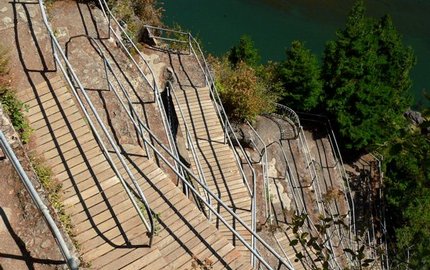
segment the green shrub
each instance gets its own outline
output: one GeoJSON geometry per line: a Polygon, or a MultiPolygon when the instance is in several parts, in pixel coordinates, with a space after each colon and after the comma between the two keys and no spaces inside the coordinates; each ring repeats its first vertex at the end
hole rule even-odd
{"type": "Polygon", "coordinates": [[[127,25],[127,32],[130,36],[135,42],[140,42],[142,37],[143,29],[145,24],[158,26],[162,26],[162,22],[161,19],[163,11],[159,4],[156,0],[124,0],[120,1],[116,0],[109,0],[108,3],[112,9],[116,17],[120,20],[124,21],[127,25]]]}
{"type": "Polygon", "coordinates": [[[270,112],[274,110],[273,101],[277,100],[276,95],[268,91],[266,86],[262,80],[257,75],[255,69],[254,69],[243,62],[239,62],[236,67],[232,67],[226,58],[214,62],[213,64],[217,80],[216,85],[219,91],[220,96],[227,114],[234,120],[239,121],[252,121],[260,114],[270,112]]]}
{"type": "MultiPolygon", "coordinates": [[[[28,120],[24,116],[23,112],[27,109],[25,105],[17,99],[15,93],[7,86],[2,84],[2,80],[0,80],[0,103],[2,104],[4,111],[10,118],[13,126],[20,135],[23,143],[28,143],[32,132],[28,120]]],[[[9,59],[7,51],[4,47],[0,46],[0,79],[8,73],[9,69],[8,65],[9,59]]]]}
{"type": "Polygon", "coordinates": [[[8,87],[0,86],[0,101],[6,114],[8,115],[11,120],[12,124],[17,131],[20,135],[23,143],[28,143],[33,130],[31,128],[28,121],[25,117],[23,112],[28,108],[22,102],[17,99],[15,93],[10,89],[8,87]]]}
{"type": "MultiPolygon", "coordinates": [[[[62,185],[53,179],[53,174],[51,169],[45,165],[42,159],[34,157],[30,157],[31,164],[43,187],[48,194],[48,199],[51,205],[56,211],[59,217],[60,221],[64,227],[66,232],[73,240],[74,234],[72,230],[73,228],[70,215],[66,214],[64,205],[61,200],[61,195],[62,185]]],[[[77,245],[76,241],[74,245],[77,245]]]]}
{"type": "Polygon", "coordinates": [[[400,134],[402,127],[406,124],[403,114],[411,105],[410,88],[411,84],[410,73],[415,63],[415,57],[412,49],[404,44],[400,34],[395,27],[393,22],[388,15],[377,20],[366,16],[366,11],[363,0],[358,0],[354,5],[347,20],[346,27],[336,33],[336,39],[327,43],[324,54],[324,64],[322,70],[322,77],[324,81],[325,107],[332,118],[346,148],[353,150],[371,150],[383,145],[400,134]]]}

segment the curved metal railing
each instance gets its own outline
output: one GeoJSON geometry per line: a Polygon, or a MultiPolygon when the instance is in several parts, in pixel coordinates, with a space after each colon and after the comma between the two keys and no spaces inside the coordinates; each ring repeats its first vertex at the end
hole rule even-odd
{"type": "Polygon", "coordinates": [[[261,137],[252,126],[248,121],[247,123],[248,125],[262,145],[263,148],[260,151],[258,148],[257,143],[252,140],[251,141],[254,145],[255,149],[257,149],[260,153],[260,160],[262,164],[263,174],[263,184],[264,188],[263,195],[265,203],[266,211],[266,217],[269,221],[271,224],[273,221],[273,219],[271,203],[271,197],[269,185],[268,159],[267,146],[261,137]]]}
{"type": "Polygon", "coordinates": [[[199,44],[190,33],[146,25],[145,26],[150,34],[150,38],[159,39],[166,41],[177,42],[188,44],[190,51],[195,57],[198,64],[204,75],[206,84],[209,88],[219,119],[224,129],[225,136],[232,149],[241,174],[245,184],[251,197],[252,194],[248,179],[243,169],[243,165],[240,157],[242,156],[245,160],[248,167],[252,173],[254,178],[255,172],[246,152],[241,145],[230,122],[222,104],[221,99],[216,88],[214,80],[208,64],[201,49],[199,44]],[[165,38],[160,35],[155,35],[154,30],[163,33],[168,33],[183,36],[185,40],[181,40],[173,38],[165,38]],[[235,146],[239,147],[239,152],[235,146]]]}
{"type": "Polygon", "coordinates": [[[50,27],[43,0],[38,0],[42,16],[42,18],[51,40],[54,59],[56,64],[64,75],[69,86],[87,120],[89,125],[99,144],[105,156],[121,183],[144,225],[148,229],[150,241],[149,244],[151,245],[153,237],[155,233],[154,228],[154,221],[150,207],[137,181],[127,164],[118,147],[106,128],[91,101],[59,43],[56,38],[54,33],[50,27]],[[145,217],[128,186],[124,178],[117,167],[101,137],[97,130],[95,125],[89,113],[77,91],[76,87],[84,97],[85,101],[89,106],[91,112],[94,116],[99,126],[103,131],[121,164],[126,171],[128,176],[137,190],[137,194],[147,213],[147,218],[145,217]]]}
{"type": "MultiPolygon", "coordinates": [[[[293,122],[295,131],[295,138],[297,138],[299,142],[299,147],[302,151],[304,155],[305,159],[305,165],[311,177],[311,184],[310,184],[313,188],[315,195],[319,212],[326,216],[326,208],[322,202],[322,198],[321,189],[318,176],[317,171],[315,167],[315,162],[311,156],[309,146],[308,146],[306,137],[304,135],[303,128],[300,122],[299,117],[295,111],[284,105],[275,103],[278,112],[274,115],[278,115],[286,118],[293,122]]],[[[337,260],[336,252],[335,251],[332,237],[327,235],[325,238],[327,242],[330,249],[334,252],[331,264],[333,268],[335,266],[341,268],[337,260]]],[[[331,229],[331,235],[332,235],[336,232],[340,244],[344,249],[343,238],[344,238],[341,233],[337,230],[331,229]]],[[[308,229],[310,232],[316,229],[315,225],[311,218],[310,219],[308,215],[307,220],[309,224],[309,228],[308,229]]],[[[299,193],[300,200],[298,201],[303,201],[303,206],[305,205],[303,196],[299,193]]],[[[289,163],[284,152],[284,158],[290,170],[289,163]]],[[[291,184],[291,189],[294,190],[295,189],[295,185],[291,184]]],[[[301,210],[307,213],[305,206],[301,210]]],[[[331,218],[334,216],[330,214],[331,218]]],[[[297,186],[303,186],[298,184],[297,186]]],[[[281,147],[283,149],[282,144],[281,147]]]]}
{"type": "MultiPolygon", "coordinates": [[[[290,188],[294,203],[296,206],[296,211],[297,215],[306,214],[306,222],[303,229],[305,229],[309,232],[316,232],[318,231],[314,223],[307,213],[306,204],[304,198],[300,192],[298,196],[296,193],[296,189],[302,189],[301,185],[296,181],[294,182],[295,177],[292,171],[285,151],[281,142],[274,141],[267,146],[258,133],[252,126],[249,122],[248,124],[253,132],[261,142],[263,146],[260,157],[261,157],[262,161],[267,160],[267,149],[273,146],[278,145],[283,155],[284,160],[286,164],[286,169],[285,176],[288,180],[287,184],[290,188]]],[[[305,252],[304,256],[306,261],[302,261],[302,263],[307,264],[309,268],[318,267],[312,257],[314,251],[310,250],[308,246],[302,245],[305,252]]],[[[332,245],[329,241],[330,237],[324,237],[318,233],[318,236],[327,243],[330,249],[332,249],[332,245]]],[[[263,179],[269,179],[268,170],[263,170],[263,174],[266,174],[263,179]]],[[[258,147],[256,143],[253,144],[258,151],[258,147]]],[[[330,266],[334,269],[331,261],[330,266]]],[[[275,235],[274,236],[276,241],[278,241],[275,235]]]]}
{"type": "MultiPolygon", "coordinates": [[[[154,93],[156,103],[162,119],[164,130],[166,134],[168,141],[169,145],[169,149],[174,153],[176,157],[179,157],[172,132],[168,122],[168,118],[164,109],[161,95],[154,71],[151,66],[145,58],[130,36],[121,24],[116,18],[113,14],[105,0],[98,0],[101,9],[105,17],[108,21],[108,29],[109,37],[113,35],[116,40],[126,54],[137,70],[140,75],[144,80],[150,86],[154,93]],[[149,71],[152,82],[151,83],[140,66],[134,58],[130,49],[124,44],[123,37],[133,50],[133,52],[137,54],[142,61],[145,66],[149,71]],[[112,21],[118,29],[120,33],[120,36],[114,28],[111,23],[112,21]]],[[[176,163],[176,168],[181,171],[180,167],[176,163]]]]}
{"type": "Polygon", "coordinates": [[[345,199],[348,203],[347,205],[350,218],[350,229],[351,227],[350,235],[357,235],[356,229],[355,218],[355,207],[350,186],[349,176],[347,174],[344,165],[342,156],[338,145],[337,140],[331,125],[330,120],[326,116],[322,115],[306,113],[301,113],[302,117],[312,117],[313,119],[317,118],[323,120],[313,120],[311,121],[323,123],[327,131],[328,137],[330,142],[330,146],[334,155],[336,159],[336,166],[341,173],[344,183],[343,187],[344,189],[344,193],[345,199]]]}
{"type": "Polygon", "coordinates": [[[52,217],[47,206],[43,202],[28,176],[22,166],[15,154],[12,148],[8,142],[2,131],[0,129],[0,145],[3,150],[3,153],[8,157],[19,176],[25,187],[29,193],[33,201],[42,214],[57,243],[69,269],[73,270],[77,270],[78,266],[76,261],[73,257],[60,231],[52,217]]]}

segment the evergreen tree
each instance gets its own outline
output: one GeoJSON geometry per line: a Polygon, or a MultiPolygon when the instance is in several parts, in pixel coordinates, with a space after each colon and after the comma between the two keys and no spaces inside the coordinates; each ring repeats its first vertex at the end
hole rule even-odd
{"type": "Polygon", "coordinates": [[[320,103],[322,92],[322,83],[320,79],[320,70],[316,56],[312,54],[310,50],[306,49],[303,43],[299,41],[293,41],[290,48],[286,52],[287,60],[281,64],[279,71],[280,80],[283,84],[285,91],[284,98],[281,102],[299,111],[311,111],[320,103]]]}
{"type": "Polygon", "coordinates": [[[355,4],[348,18],[345,29],[338,31],[336,40],[327,43],[324,55],[323,78],[325,82],[324,88],[327,110],[336,121],[338,128],[347,148],[358,150],[384,144],[399,133],[404,124],[403,114],[411,104],[409,89],[411,84],[409,75],[415,60],[411,49],[403,45],[399,34],[396,30],[390,18],[386,16],[378,21],[365,16],[365,10],[363,1],[359,0],[355,4]]]}
{"type": "Polygon", "coordinates": [[[252,67],[257,67],[258,63],[259,65],[260,57],[257,49],[255,48],[254,43],[251,38],[247,35],[243,35],[240,39],[238,44],[231,48],[229,52],[228,53],[228,59],[232,65],[236,66],[239,62],[243,61],[244,62],[248,65],[252,67]]]}

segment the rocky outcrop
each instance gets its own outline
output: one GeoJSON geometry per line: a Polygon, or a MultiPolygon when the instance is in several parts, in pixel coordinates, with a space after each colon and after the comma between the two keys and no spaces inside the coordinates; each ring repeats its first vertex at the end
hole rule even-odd
{"type": "Polygon", "coordinates": [[[422,124],[425,120],[421,114],[420,112],[411,110],[409,110],[405,112],[404,115],[412,124],[417,126],[422,124]]]}

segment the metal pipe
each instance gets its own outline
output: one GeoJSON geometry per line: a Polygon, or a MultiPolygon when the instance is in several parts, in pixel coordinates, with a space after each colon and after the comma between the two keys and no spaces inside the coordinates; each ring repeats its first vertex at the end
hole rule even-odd
{"type": "MultiPolygon", "coordinates": [[[[149,85],[153,89],[158,109],[160,112],[163,124],[164,129],[169,143],[170,148],[177,157],[179,156],[176,147],[172,133],[172,131],[167,121],[167,117],[164,109],[163,108],[162,101],[158,86],[154,72],[149,64],[135,44],[129,35],[124,29],[118,21],[113,15],[108,5],[105,0],[99,0],[99,4],[103,7],[102,10],[104,13],[105,17],[109,19],[109,35],[111,31],[112,32],[129,58],[137,69],[140,74],[149,85]],[[111,18],[120,30],[123,36],[125,36],[128,41],[132,46],[146,66],[149,69],[153,82],[152,86],[141,68],[129,51],[122,40],[113,29],[111,25],[111,18]]],[[[177,164],[175,165],[179,168],[177,164]]]]}
{"type": "Polygon", "coordinates": [[[33,201],[41,212],[51,231],[69,268],[73,270],[78,269],[78,266],[76,261],[72,256],[70,251],[61,233],[51,215],[48,208],[43,202],[24,169],[15,154],[2,131],[0,129],[0,141],[1,147],[8,158],[11,162],[23,183],[30,195],[33,201]]]}
{"type": "MultiPolygon", "coordinates": [[[[176,94],[173,86],[171,82],[167,80],[167,84],[178,106],[178,109],[180,113],[181,118],[183,122],[186,133],[188,143],[192,153],[194,161],[197,167],[198,173],[200,178],[205,186],[208,186],[206,178],[199,158],[198,155],[195,150],[193,141],[183,112],[178,98],[176,94]]],[[[208,199],[209,204],[211,204],[211,200],[210,196],[206,193],[207,201],[208,199]]],[[[209,211],[209,221],[211,218],[211,214],[209,211]]]]}
{"type": "Polygon", "coordinates": [[[38,1],[41,12],[43,21],[53,43],[55,52],[54,57],[57,62],[81,108],[91,128],[104,152],[105,156],[118,177],[139,216],[144,224],[150,232],[150,243],[151,245],[154,234],[154,223],[150,208],[144,196],[133,175],[121,155],[117,146],[114,142],[107,130],[88,96],[61,47],[58,42],[49,24],[44,5],[42,0],[38,1]],[[71,76],[84,96],[99,124],[108,139],[121,163],[126,170],[136,188],[138,189],[138,193],[148,213],[149,225],[129,189],[125,181],[110,156],[109,152],[100,137],[91,118],[77,92],[75,87],[69,77],[71,76]],[[59,59],[58,52],[59,52],[67,67],[67,71],[63,66],[61,60],[59,59]]]}

